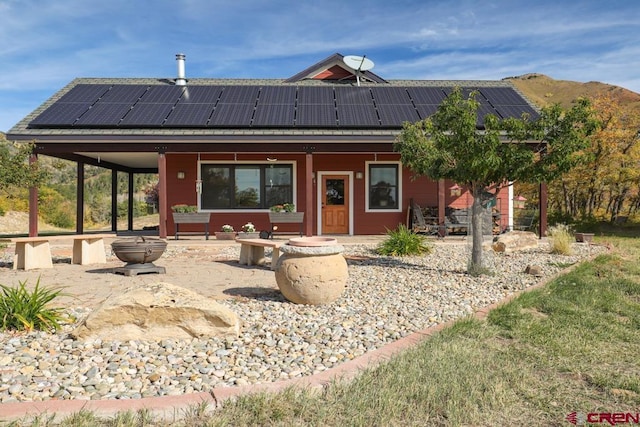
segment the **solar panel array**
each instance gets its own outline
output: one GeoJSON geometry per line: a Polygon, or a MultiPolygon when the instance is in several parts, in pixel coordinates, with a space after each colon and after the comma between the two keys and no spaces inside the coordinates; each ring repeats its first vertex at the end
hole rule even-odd
{"type": "MultiPolygon", "coordinates": [[[[184,86],[80,84],[74,87],[29,124],[34,128],[292,128],[399,128],[404,121],[414,122],[431,116],[453,87],[417,87],[380,86],[370,87],[338,86],[264,86],[250,85],[184,86]]],[[[463,87],[463,93],[468,94],[472,89],[479,92],[476,98],[480,103],[478,124],[481,125],[486,114],[494,114],[501,118],[519,117],[525,112],[533,117],[538,114],[514,89],[506,87],[484,87],[479,89],[463,87]]]]}

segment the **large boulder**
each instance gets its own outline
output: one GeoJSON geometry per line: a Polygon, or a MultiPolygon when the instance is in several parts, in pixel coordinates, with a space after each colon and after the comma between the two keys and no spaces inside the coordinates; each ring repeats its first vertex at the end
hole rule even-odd
{"type": "Polygon", "coordinates": [[[99,338],[105,340],[152,340],[204,338],[226,336],[238,336],[240,331],[240,321],[235,313],[213,300],[187,289],[167,283],[159,282],[129,289],[119,295],[110,297],[95,310],[70,334],[79,339],[99,338]]]}
{"type": "Polygon", "coordinates": [[[503,252],[507,253],[517,251],[537,248],[539,240],[537,235],[535,233],[527,231],[511,231],[500,235],[495,238],[491,248],[496,252],[503,252]]]}

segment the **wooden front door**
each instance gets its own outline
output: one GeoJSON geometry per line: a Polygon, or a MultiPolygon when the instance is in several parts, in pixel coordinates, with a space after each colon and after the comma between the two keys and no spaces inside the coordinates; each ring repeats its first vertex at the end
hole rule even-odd
{"type": "Polygon", "coordinates": [[[349,234],[349,175],[322,175],[322,234],[349,234]]]}

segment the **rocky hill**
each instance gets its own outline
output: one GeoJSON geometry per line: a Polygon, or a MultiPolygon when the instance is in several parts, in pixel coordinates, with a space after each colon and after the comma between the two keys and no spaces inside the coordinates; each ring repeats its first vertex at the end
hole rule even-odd
{"type": "Polygon", "coordinates": [[[508,77],[503,79],[511,82],[525,95],[533,102],[539,106],[543,106],[557,103],[566,108],[571,106],[572,101],[580,97],[594,97],[604,95],[608,95],[615,100],[618,100],[620,104],[640,113],[640,94],[621,87],[598,82],[589,82],[585,83],[563,80],[557,80],[542,74],[533,73],[515,77],[508,77]]]}

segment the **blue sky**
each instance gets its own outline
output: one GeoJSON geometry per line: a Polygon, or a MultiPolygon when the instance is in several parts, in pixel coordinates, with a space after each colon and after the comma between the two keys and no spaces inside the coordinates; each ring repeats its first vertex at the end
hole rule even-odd
{"type": "Polygon", "coordinates": [[[561,80],[606,82],[640,92],[640,5],[631,0],[586,1],[558,0],[439,1],[421,0],[234,0],[111,0],[98,2],[86,0],[0,0],[0,131],[6,131],[75,77],[145,77],[174,78],[176,73],[175,53],[186,53],[187,78],[287,78],[336,52],[346,55],[365,55],[376,63],[373,72],[387,79],[496,79],[536,72],[561,80]]]}

